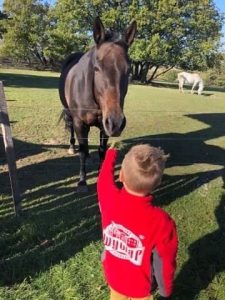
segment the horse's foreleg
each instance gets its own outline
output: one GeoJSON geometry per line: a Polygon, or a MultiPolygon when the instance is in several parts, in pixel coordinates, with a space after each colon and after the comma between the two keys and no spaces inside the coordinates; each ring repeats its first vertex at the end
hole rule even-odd
{"type": "Polygon", "coordinates": [[[78,153],[79,151],[80,165],[80,169],[78,187],[77,186],[78,192],[87,192],[88,190],[86,180],[86,160],[89,155],[88,146],[88,140],[89,126],[85,125],[86,124],[82,124],[79,126],[75,126],[75,129],[77,137],[79,144],[78,153]]]}
{"type": "Polygon", "coordinates": [[[88,156],[87,146],[85,144],[81,143],[80,145],[79,143],[79,151],[80,165],[80,169],[78,187],[78,191],[85,192],[87,191],[86,173],[86,160],[88,156]]]}
{"type": "Polygon", "coordinates": [[[203,81],[201,81],[199,82],[198,95],[201,95],[204,87],[203,81]]]}

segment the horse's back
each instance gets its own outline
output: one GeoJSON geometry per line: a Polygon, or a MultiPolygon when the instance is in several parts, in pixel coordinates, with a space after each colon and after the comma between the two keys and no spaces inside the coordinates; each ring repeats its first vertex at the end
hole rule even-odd
{"type": "Polygon", "coordinates": [[[79,52],[75,53],[73,53],[67,57],[64,61],[62,65],[62,68],[59,80],[59,93],[60,99],[64,107],[67,107],[67,104],[65,94],[65,82],[68,74],[72,67],[77,64],[83,55],[83,53],[79,52]]]}
{"type": "Polygon", "coordinates": [[[202,80],[200,75],[197,73],[192,73],[190,74],[192,78],[196,81],[201,81],[202,80]]]}
{"type": "Polygon", "coordinates": [[[189,83],[197,82],[201,82],[202,80],[201,76],[197,73],[179,72],[181,73],[178,73],[178,81],[180,77],[181,78],[182,78],[189,83]]]}

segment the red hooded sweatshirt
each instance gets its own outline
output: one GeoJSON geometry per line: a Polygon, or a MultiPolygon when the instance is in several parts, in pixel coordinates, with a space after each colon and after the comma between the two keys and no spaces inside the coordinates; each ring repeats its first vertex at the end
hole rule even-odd
{"type": "Polygon", "coordinates": [[[175,223],[168,214],[158,207],[152,206],[153,196],[136,196],[128,193],[125,188],[120,189],[115,185],[114,178],[114,169],[117,153],[116,149],[109,149],[101,168],[97,184],[98,197],[102,220],[104,251],[102,257],[103,266],[106,280],[110,287],[120,293],[129,297],[139,298],[147,296],[151,294],[152,282],[153,275],[155,276],[161,296],[167,297],[171,295],[173,286],[173,280],[176,267],[176,256],[178,243],[175,223]]]}

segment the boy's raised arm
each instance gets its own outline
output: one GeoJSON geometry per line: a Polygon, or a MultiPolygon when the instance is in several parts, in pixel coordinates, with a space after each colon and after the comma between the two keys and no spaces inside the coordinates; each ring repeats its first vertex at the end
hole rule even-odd
{"type": "Polygon", "coordinates": [[[114,181],[114,169],[116,161],[117,155],[117,150],[114,148],[109,148],[106,153],[106,155],[101,167],[100,170],[97,182],[97,188],[99,199],[100,201],[101,197],[102,197],[107,195],[110,191],[111,190],[116,188],[114,181]]]}

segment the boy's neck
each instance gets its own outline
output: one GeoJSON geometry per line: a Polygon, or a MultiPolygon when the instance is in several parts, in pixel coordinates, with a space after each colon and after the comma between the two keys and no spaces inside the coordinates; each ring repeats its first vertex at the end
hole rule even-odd
{"type": "Polygon", "coordinates": [[[123,183],[124,187],[129,194],[136,196],[142,197],[146,197],[150,195],[150,193],[147,194],[141,193],[136,192],[128,188],[124,182],[123,183]]]}

